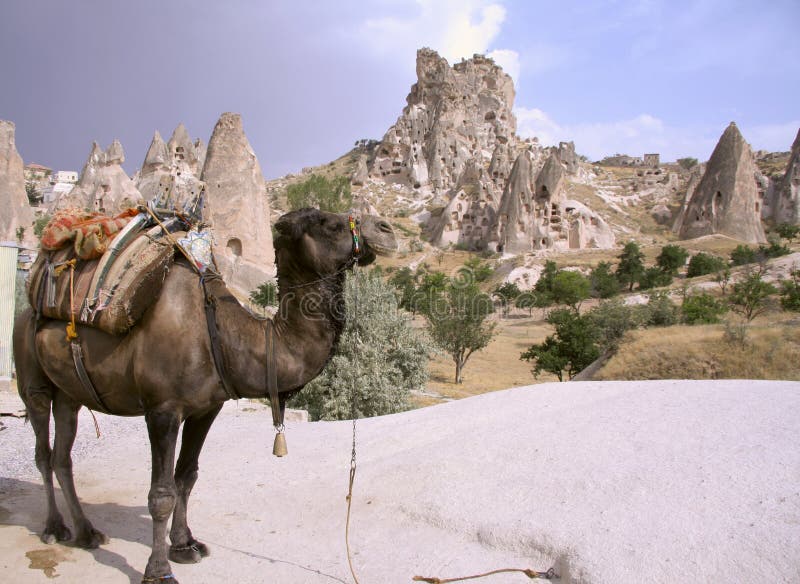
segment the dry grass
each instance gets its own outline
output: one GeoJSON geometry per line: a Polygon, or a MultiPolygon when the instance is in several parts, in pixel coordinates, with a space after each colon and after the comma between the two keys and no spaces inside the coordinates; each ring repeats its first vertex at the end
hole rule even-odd
{"type": "Polygon", "coordinates": [[[769,379],[800,380],[800,323],[796,316],[780,313],[758,319],[748,326],[744,343],[726,340],[725,325],[679,326],[641,330],[630,334],[617,353],[593,378],[599,380],[679,379],[769,379]]]}
{"type": "MultiPolygon", "coordinates": [[[[439,354],[430,360],[430,378],[426,388],[426,395],[415,396],[414,405],[418,407],[429,405],[452,399],[457,399],[518,386],[557,380],[556,376],[542,375],[537,379],[533,377],[530,364],[519,359],[520,354],[529,348],[532,344],[542,342],[548,334],[552,334],[552,327],[540,320],[541,311],[535,310],[533,318],[528,317],[527,312],[512,313],[511,317],[497,321],[497,335],[485,349],[472,355],[463,372],[463,384],[454,384],[455,364],[448,354],[439,354]]],[[[423,319],[418,317],[414,324],[421,327],[423,319]]]]}

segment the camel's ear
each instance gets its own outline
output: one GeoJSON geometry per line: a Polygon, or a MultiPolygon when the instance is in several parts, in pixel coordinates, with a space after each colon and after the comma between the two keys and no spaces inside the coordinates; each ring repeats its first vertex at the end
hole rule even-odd
{"type": "Polygon", "coordinates": [[[316,218],[318,222],[319,210],[309,208],[290,212],[281,216],[274,226],[275,232],[278,234],[278,238],[288,242],[294,241],[300,238],[307,226],[311,224],[316,218]]]}

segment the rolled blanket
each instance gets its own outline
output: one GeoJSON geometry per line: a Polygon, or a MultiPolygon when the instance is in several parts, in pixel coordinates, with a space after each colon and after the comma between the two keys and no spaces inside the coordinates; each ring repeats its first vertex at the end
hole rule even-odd
{"type": "Polygon", "coordinates": [[[57,212],[42,231],[41,245],[44,250],[55,251],[63,248],[72,243],[77,257],[86,260],[99,258],[107,249],[109,244],[117,233],[139,212],[135,208],[130,208],[115,216],[110,217],[100,213],[83,211],[78,209],[68,209],[57,212]]]}

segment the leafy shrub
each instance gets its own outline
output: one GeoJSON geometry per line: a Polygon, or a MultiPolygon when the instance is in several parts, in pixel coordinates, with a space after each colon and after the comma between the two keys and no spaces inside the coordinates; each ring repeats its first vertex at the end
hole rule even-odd
{"type": "Polygon", "coordinates": [[[673,277],[670,272],[662,270],[662,268],[653,266],[644,270],[639,280],[639,288],[644,290],[671,285],[673,277]]]}
{"type": "Polygon", "coordinates": [[[685,298],[681,307],[684,322],[691,325],[702,324],[714,324],[719,322],[721,317],[727,310],[725,304],[719,301],[715,297],[703,291],[702,293],[690,295],[685,298]]]}
{"type": "Polygon", "coordinates": [[[595,328],[599,344],[603,350],[615,350],[627,331],[637,328],[640,324],[639,317],[635,308],[624,304],[621,299],[612,299],[603,302],[587,313],[590,324],[595,328]]]}
{"type": "Polygon", "coordinates": [[[612,265],[608,262],[600,262],[591,272],[589,277],[591,286],[591,293],[592,297],[604,299],[610,298],[618,294],[620,285],[618,280],[611,271],[612,265]]]}
{"type": "Polygon", "coordinates": [[[781,304],[785,311],[787,310],[800,312],[800,270],[796,269],[791,272],[791,280],[785,280],[781,282],[781,304]]]}
{"type": "Polygon", "coordinates": [[[365,270],[360,270],[347,276],[345,298],[348,315],[355,315],[357,299],[357,318],[348,318],[338,346],[322,373],[305,386],[303,390],[290,400],[290,405],[307,409],[312,420],[350,419],[353,393],[355,391],[356,417],[367,417],[399,412],[409,408],[409,394],[411,390],[424,386],[428,377],[428,358],[432,349],[429,341],[411,328],[408,314],[398,310],[393,289],[376,275],[365,270]]]}
{"type": "Polygon", "coordinates": [[[756,262],[756,250],[746,245],[738,245],[730,254],[732,264],[735,266],[739,266],[754,263],[756,262]]]}
{"type": "Polygon", "coordinates": [[[565,304],[574,308],[590,296],[590,283],[588,279],[580,273],[572,271],[559,271],[552,280],[552,284],[551,293],[553,301],[557,304],[565,304]]]}
{"type": "Polygon", "coordinates": [[[672,301],[669,295],[666,291],[653,292],[649,296],[648,302],[643,308],[643,324],[646,326],[670,326],[678,323],[679,317],[679,309],[676,304],[672,301]]]}
{"type": "Polygon", "coordinates": [[[287,189],[287,198],[291,211],[307,207],[314,207],[324,211],[340,213],[349,210],[352,205],[352,195],[349,178],[342,176],[329,179],[321,175],[313,174],[304,181],[290,185],[287,189]]]}
{"type": "Polygon", "coordinates": [[[678,245],[669,244],[663,247],[659,255],[656,259],[656,264],[663,271],[674,276],[678,274],[679,269],[684,266],[689,255],[689,251],[678,245]]]}
{"type": "Polygon", "coordinates": [[[687,273],[687,277],[695,277],[713,273],[725,269],[726,264],[723,258],[702,252],[701,252],[692,257],[689,263],[687,273]]]}
{"type": "Polygon", "coordinates": [[[765,311],[767,307],[766,300],[770,295],[777,293],[777,288],[771,284],[762,280],[761,272],[751,272],[738,282],[734,283],[729,297],[729,301],[733,310],[741,314],[746,318],[748,322],[752,320],[757,316],[765,311]]]}
{"type": "Polygon", "coordinates": [[[547,337],[543,343],[533,345],[526,351],[521,354],[520,359],[534,362],[533,374],[537,377],[543,370],[555,374],[561,382],[566,371],[569,380],[599,357],[600,351],[597,342],[599,333],[589,318],[571,309],[560,309],[551,311],[546,320],[555,327],[555,333],[547,337]]]}

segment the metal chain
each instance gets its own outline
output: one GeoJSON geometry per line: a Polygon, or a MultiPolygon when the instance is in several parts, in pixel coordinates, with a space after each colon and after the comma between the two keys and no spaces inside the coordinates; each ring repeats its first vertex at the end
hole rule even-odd
{"type": "MultiPolygon", "coordinates": [[[[349,539],[349,532],[353,489],[356,472],[356,435],[357,403],[357,392],[356,390],[359,372],[358,367],[358,359],[355,359],[351,388],[352,443],[349,476],[349,484],[347,498],[347,512],[345,534],[345,539],[348,563],[353,580],[355,584],[359,584],[353,565],[349,539]]],[[[360,324],[358,317],[359,308],[358,287],[359,289],[357,262],[353,269],[354,295],[354,303],[353,317],[355,325],[353,328],[354,332],[354,344],[360,344],[361,339],[357,328],[360,324]]]]}

